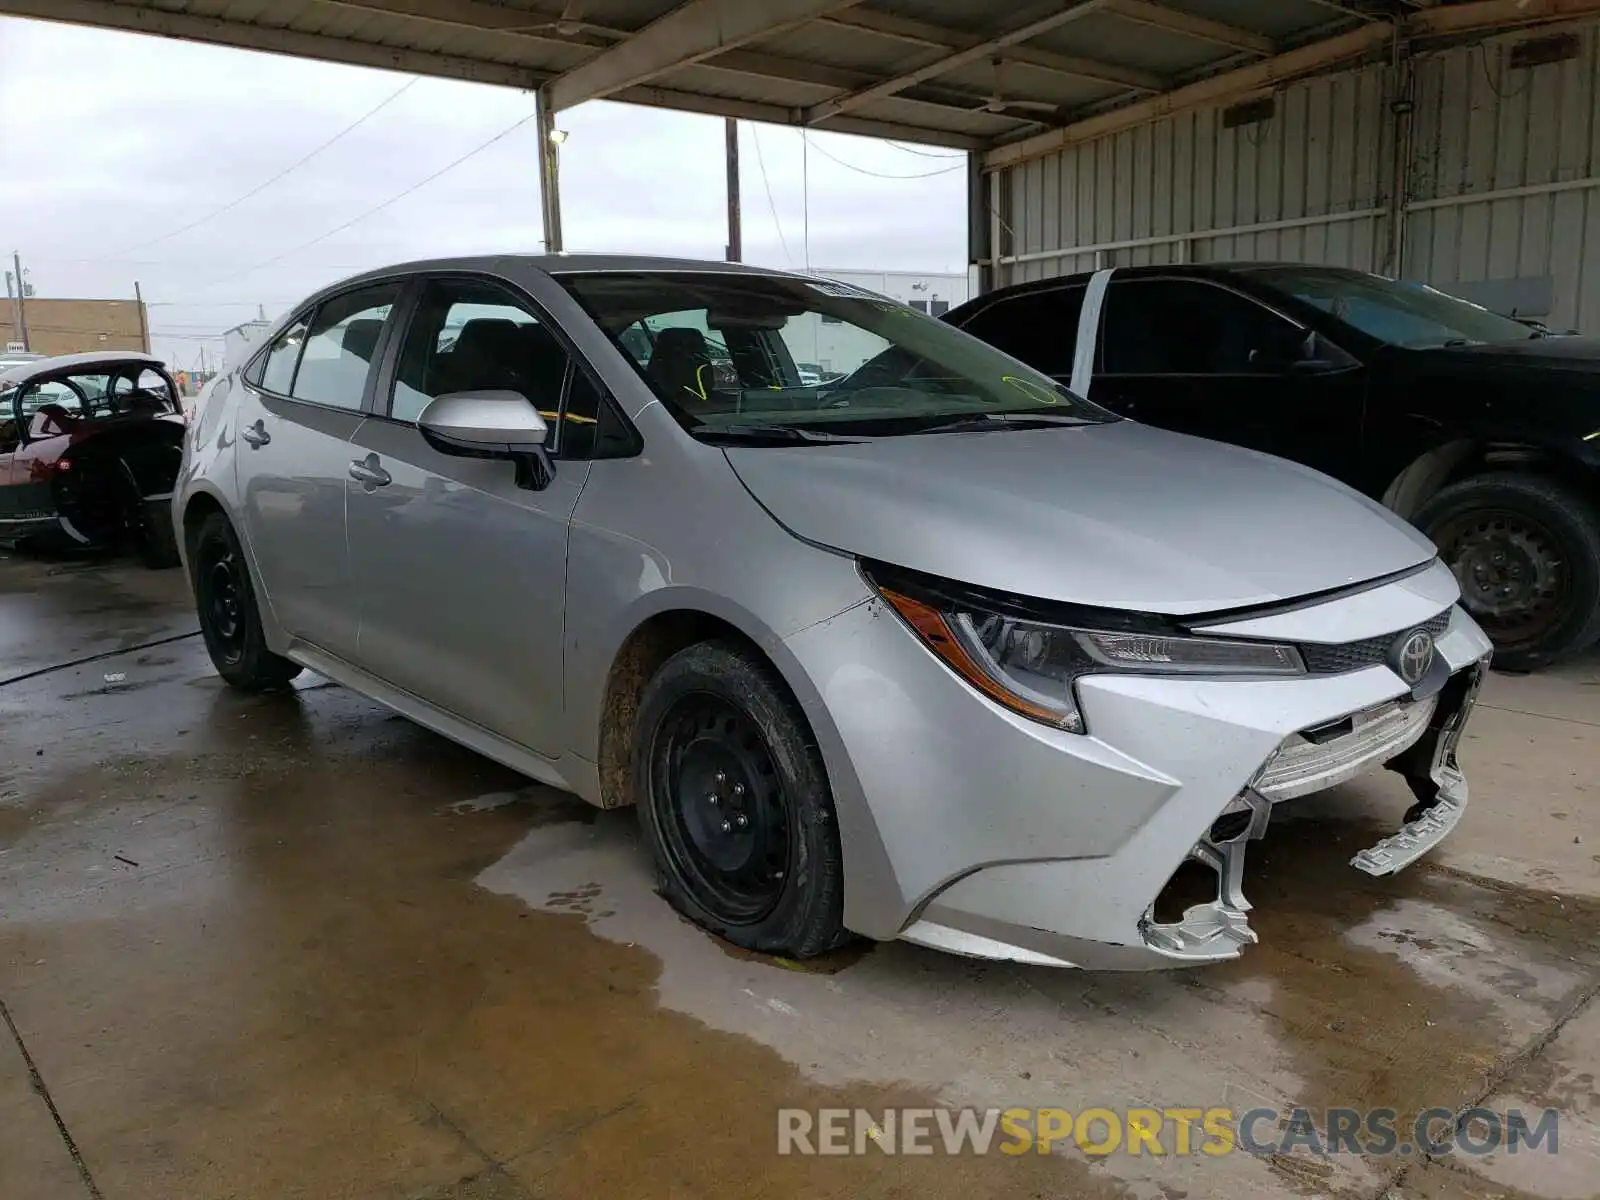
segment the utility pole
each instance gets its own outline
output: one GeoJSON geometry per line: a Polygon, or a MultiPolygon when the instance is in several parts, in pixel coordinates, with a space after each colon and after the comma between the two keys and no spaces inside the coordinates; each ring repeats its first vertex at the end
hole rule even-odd
{"type": "Polygon", "coordinates": [[[742,241],[738,122],[736,118],[725,118],[726,165],[727,187],[727,224],[728,238],[726,250],[726,260],[732,262],[742,262],[742,241]]]}
{"type": "Polygon", "coordinates": [[[14,299],[14,318],[17,335],[25,350],[31,350],[31,346],[26,321],[25,304],[26,285],[19,253],[14,251],[13,259],[16,287],[14,299]]]}
{"type": "Polygon", "coordinates": [[[148,318],[142,295],[140,283],[135,280],[134,287],[140,327],[141,345],[142,350],[147,354],[151,352],[148,318]]]}

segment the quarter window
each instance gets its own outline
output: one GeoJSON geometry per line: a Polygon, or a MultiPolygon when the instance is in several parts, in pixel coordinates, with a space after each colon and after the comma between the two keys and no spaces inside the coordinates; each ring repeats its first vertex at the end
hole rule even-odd
{"type": "Polygon", "coordinates": [[[276,340],[265,357],[259,380],[260,386],[266,390],[281,395],[287,395],[293,382],[295,370],[306,337],[307,325],[303,320],[294,323],[276,340]]]}
{"type": "Polygon", "coordinates": [[[1155,279],[1114,281],[1108,292],[1102,346],[1104,373],[1116,375],[1199,375],[1254,374],[1277,369],[1268,365],[1298,331],[1292,323],[1258,303],[1227,288],[1192,281],[1155,279]]]}
{"type": "Polygon", "coordinates": [[[306,334],[304,347],[289,394],[296,399],[338,408],[360,410],[379,339],[400,288],[395,283],[344,294],[323,303],[317,311],[306,334]]]}

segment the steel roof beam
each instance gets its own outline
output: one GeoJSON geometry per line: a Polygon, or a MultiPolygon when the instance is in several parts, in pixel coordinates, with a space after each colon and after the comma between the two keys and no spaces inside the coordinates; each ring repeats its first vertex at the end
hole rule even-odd
{"type": "MultiPolygon", "coordinates": [[[[996,57],[1065,76],[1109,85],[1150,95],[1163,90],[1168,85],[1161,76],[1132,68],[1068,55],[1024,45],[1012,45],[996,52],[996,57]]],[[[823,20],[821,24],[865,31],[912,44],[943,50],[961,50],[982,41],[983,37],[873,10],[857,9],[833,15],[823,20]]]]}
{"type": "Polygon", "coordinates": [[[1386,23],[1364,25],[1349,32],[1299,48],[1205,80],[991,150],[984,157],[984,169],[993,170],[1013,165],[1071,146],[1153,122],[1176,113],[1220,104],[1367,54],[1390,42],[1392,28],[1386,23]]]}
{"type": "Polygon", "coordinates": [[[1112,0],[1105,12],[1119,19],[1259,56],[1270,56],[1277,48],[1272,39],[1263,35],[1144,0],[1112,0]]]}
{"type": "Polygon", "coordinates": [[[829,13],[848,8],[859,0],[765,0],[759,5],[746,0],[688,0],[644,28],[546,84],[546,99],[554,112],[649,82],[664,74],[761,39],[791,30],[829,13]]]}
{"type": "Polygon", "coordinates": [[[994,55],[1008,47],[1021,43],[1106,7],[1111,0],[1049,0],[1032,6],[1030,19],[999,35],[979,38],[962,48],[940,56],[913,70],[853,92],[845,93],[810,107],[805,114],[806,124],[813,124],[892,96],[905,89],[994,55]]]}
{"type": "MultiPolygon", "coordinates": [[[[722,116],[776,125],[799,126],[801,109],[730,98],[708,96],[649,85],[640,85],[614,93],[611,99],[621,102],[722,116]]],[[[833,118],[816,127],[822,130],[975,151],[986,144],[985,139],[976,136],[847,115],[833,118]]],[[[1019,127],[1035,124],[1027,121],[1018,121],[1019,127]]]]}

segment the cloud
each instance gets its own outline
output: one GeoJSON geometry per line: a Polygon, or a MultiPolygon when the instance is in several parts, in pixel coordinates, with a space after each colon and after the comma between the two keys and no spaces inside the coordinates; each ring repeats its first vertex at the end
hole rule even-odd
{"type": "MultiPolygon", "coordinates": [[[[421,180],[533,112],[529,92],[424,78],[324,153],[232,210],[168,240],[141,244],[206,216],[290,165],[401,88],[407,77],[386,72],[56,24],[2,18],[0,36],[0,226],[11,232],[40,295],[130,296],[136,278],[151,302],[157,352],[189,367],[207,338],[264,308],[272,315],[331,280],[390,261],[478,252],[539,251],[540,227],[535,124],[530,122],[414,194],[277,264],[246,270],[317,238],[421,180]]],[[[745,258],[781,266],[818,267],[963,271],[965,260],[965,174],[960,169],[922,179],[882,179],[861,172],[906,176],[960,166],[866,139],[814,132],[807,147],[796,130],[744,124],[740,130],[745,258]]],[[[721,258],[726,237],[722,120],[598,102],[561,114],[563,222],[568,247],[721,258]]]]}

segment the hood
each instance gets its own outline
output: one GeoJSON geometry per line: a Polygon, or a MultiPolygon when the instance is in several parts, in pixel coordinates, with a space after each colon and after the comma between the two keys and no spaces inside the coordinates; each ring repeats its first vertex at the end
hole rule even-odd
{"type": "Polygon", "coordinates": [[[754,497],[797,536],[831,548],[962,582],[1034,598],[1175,615],[1219,611],[1281,601],[1360,583],[1426,562],[1436,553],[1428,540],[1382,508],[1326,476],[1284,460],[1127,421],[1092,426],[897,437],[853,444],[726,449],[727,459],[754,497]]]}
{"type": "Polygon", "coordinates": [[[1600,339],[1574,336],[1551,336],[1504,343],[1441,348],[1412,352],[1431,367],[1477,372],[1487,368],[1505,368],[1519,372],[1546,372],[1593,377],[1600,376],[1600,339]]]}

